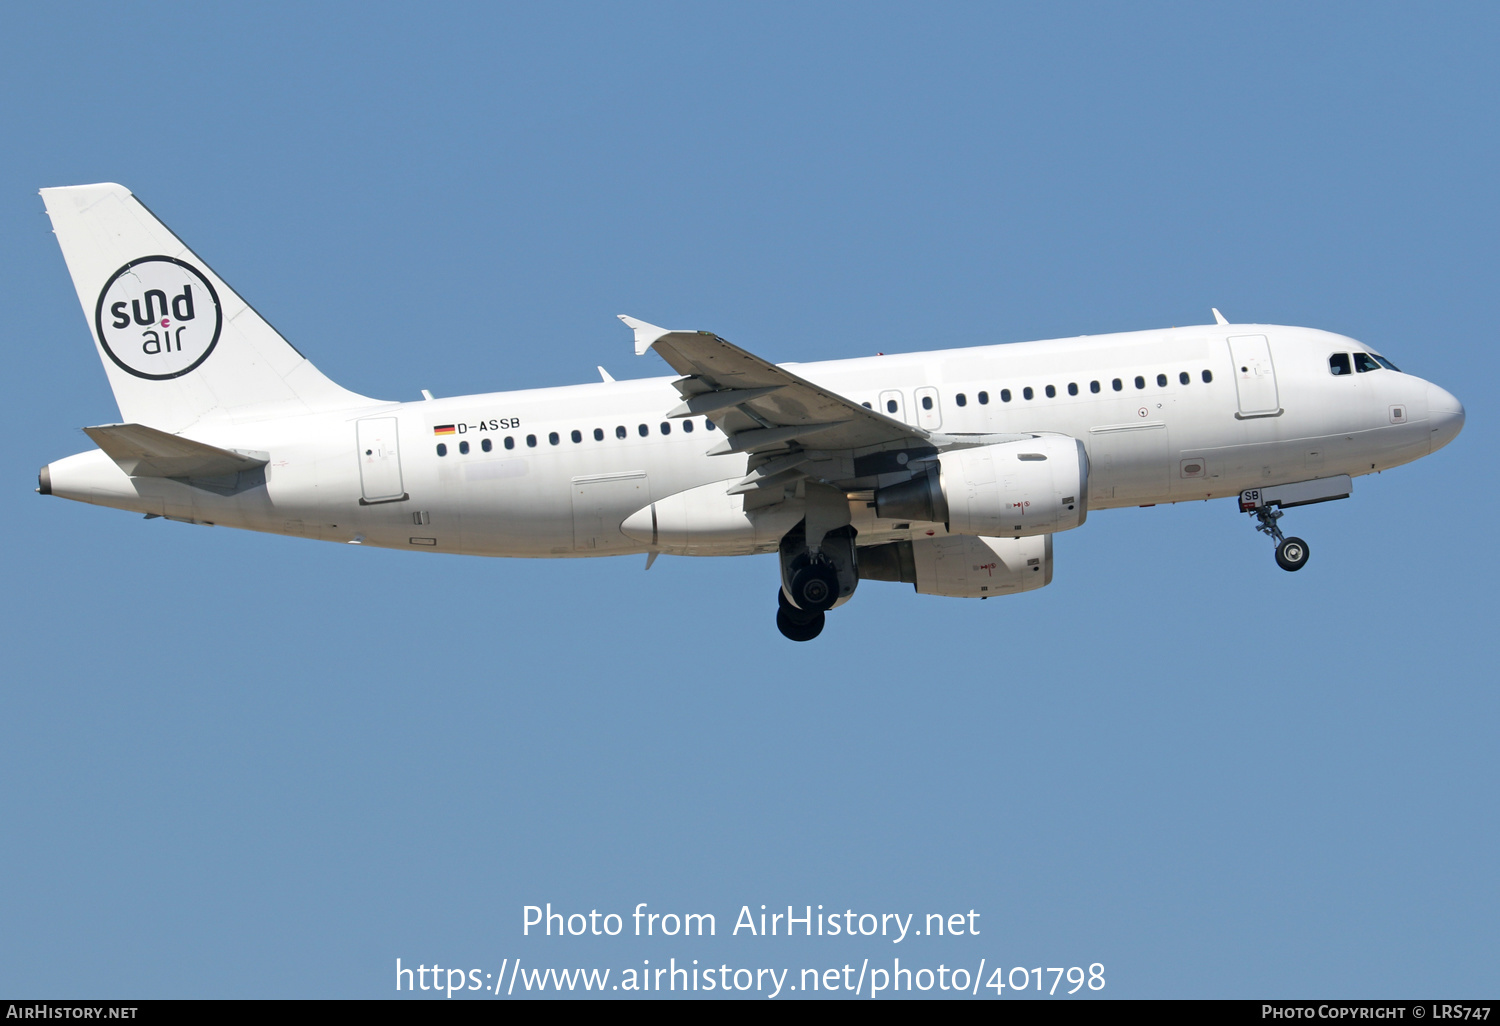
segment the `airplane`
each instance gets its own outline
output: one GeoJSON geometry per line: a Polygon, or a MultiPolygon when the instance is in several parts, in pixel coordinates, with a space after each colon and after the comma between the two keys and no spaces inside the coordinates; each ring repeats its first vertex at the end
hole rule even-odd
{"type": "Polygon", "coordinates": [[[1053,581],[1053,535],[1084,526],[1090,511],[1230,497],[1275,544],[1276,563],[1290,572],[1307,565],[1310,546],[1279,526],[1286,508],[1350,497],[1353,479],[1424,457],[1454,440],[1465,421],[1456,397],[1347,336],[1304,327],[1231,323],[1215,308],[1214,324],[796,364],[774,364],[706,331],[668,330],[622,314],[638,356],[654,351],[676,375],[585,384],[398,402],[360,396],[327,379],[123,186],[106,183],[40,191],[118,405],[121,422],[83,428],[97,447],[42,467],[38,492],[172,520],[409,551],[516,557],[647,555],[718,556],[778,553],[777,627],[789,640],[811,641],[864,580],[904,582],[923,594],[985,599],[1035,590],[1053,581]]]}

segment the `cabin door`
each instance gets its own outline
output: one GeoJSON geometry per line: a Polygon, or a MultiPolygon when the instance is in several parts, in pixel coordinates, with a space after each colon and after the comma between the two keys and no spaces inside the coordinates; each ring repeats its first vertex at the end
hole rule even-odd
{"type": "Polygon", "coordinates": [[[398,419],[394,417],[361,419],[357,423],[357,438],[362,490],[361,505],[404,500],[408,497],[404,491],[398,444],[398,419]]]}
{"type": "Polygon", "coordinates": [[[1281,413],[1277,384],[1268,341],[1265,335],[1233,336],[1227,340],[1233,361],[1239,400],[1239,413],[1241,417],[1269,416],[1281,413]]]}

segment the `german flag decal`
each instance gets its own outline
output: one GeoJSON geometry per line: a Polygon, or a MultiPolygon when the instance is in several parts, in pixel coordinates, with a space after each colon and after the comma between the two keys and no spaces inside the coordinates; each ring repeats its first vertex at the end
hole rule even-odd
{"type": "Polygon", "coordinates": [[[434,435],[438,436],[451,435],[456,433],[456,427],[452,424],[440,425],[434,426],[434,435]]]}

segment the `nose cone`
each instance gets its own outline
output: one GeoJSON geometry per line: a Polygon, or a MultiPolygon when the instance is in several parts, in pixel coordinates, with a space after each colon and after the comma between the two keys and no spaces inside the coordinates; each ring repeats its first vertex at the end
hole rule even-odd
{"type": "Polygon", "coordinates": [[[1436,451],[1449,443],[1460,433],[1465,421],[1465,412],[1461,403],[1450,393],[1438,386],[1428,383],[1429,420],[1431,435],[1431,451],[1436,451]]]}

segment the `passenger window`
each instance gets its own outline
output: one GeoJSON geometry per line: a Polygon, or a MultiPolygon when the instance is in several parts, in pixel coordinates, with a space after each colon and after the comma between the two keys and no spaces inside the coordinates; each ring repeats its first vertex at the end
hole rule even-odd
{"type": "Polygon", "coordinates": [[[1145,388],[1145,377],[1137,375],[1134,380],[1135,387],[1139,390],[1145,388]]]}
{"type": "Polygon", "coordinates": [[[556,432],[550,432],[548,436],[549,444],[554,445],[554,446],[559,444],[560,440],[559,434],[556,432]]]}
{"type": "Polygon", "coordinates": [[[570,438],[576,444],[582,442],[583,438],[581,431],[575,429],[571,431],[570,438]]]}
{"type": "Polygon", "coordinates": [[[593,436],[595,441],[603,441],[605,436],[603,429],[597,428],[593,430],[593,436]]]}
{"type": "Polygon", "coordinates": [[[1123,386],[1121,379],[1115,378],[1112,382],[1113,391],[1114,390],[1118,392],[1122,390],[1123,386]]]}
{"type": "Polygon", "coordinates": [[[638,434],[642,437],[649,437],[649,427],[644,423],[638,425],[638,434]]]}
{"type": "Polygon", "coordinates": [[[536,435],[532,434],[528,434],[526,437],[526,442],[528,447],[536,447],[537,443],[536,435]]]}
{"type": "Polygon", "coordinates": [[[1096,394],[1101,391],[1100,381],[1094,380],[1090,382],[1090,392],[1096,394]]]}
{"type": "Polygon", "coordinates": [[[1380,365],[1367,353],[1357,352],[1353,354],[1354,356],[1354,363],[1356,371],[1362,373],[1381,369],[1380,365]]]}
{"type": "Polygon", "coordinates": [[[484,438],[481,442],[481,448],[484,452],[488,452],[492,451],[493,446],[491,438],[484,438]]]}
{"type": "Polygon", "coordinates": [[[933,408],[932,396],[923,396],[921,402],[923,410],[930,410],[933,408]]]}
{"type": "Polygon", "coordinates": [[[1168,383],[1167,375],[1163,373],[1159,373],[1157,376],[1157,383],[1158,387],[1166,387],[1168,383]]]}
{"type": "Polygon", "coordinates": [[[1068,394],[1071,396],[1075,396],[1080,392],[1076,383],[1069,383],[1068,388],[1068,394]]]}
{"type": "Polygon", "coordinates": [[[868,409],[873,409],[871,402],[864,402],[860,405],[868,409]]]}
{"type": "Polygon", "coordinates": [[[1189,374],[1185,371],[1179,373],[1179,381],[1181,385],[1186,385],[1190,384],[1191,378],[1189,374]]]}
{"type": "Polygon", "coordinates": [[[691,433],[694,429],[694,425],[692,419],[687,419],[682,422],[682,430],[686,433],[691,433]]]}
{"type": "Polygon", "coordinates": [[[1049,385],[1045,387],[1045,393],[1048,398],[1056,398],[1056,390],[1054,386],[1049,384],[1049,385]]]}
{"type": "Polygon", "coordinates": [[[716,426],[714,422],[708,419],[705,419],[704,424],[705,430],[710,431],[716,431],[716,426]]]}
{"type": "Polygon", "coordinates": [[[893,414],[897,413],[898,405],[895,399],[890,399],[886,404],[888,413],[893,414]]]}
{"type": "Polygon", "coordinates": [[[1023,398],[1028,401],[1034,399],[1034,390],[1029,386],[1023,387],[1023,398]]]}
{"type": "Polygon", "coordinates": [[[459,450],[460,454],[468,455],[470,448],[469,442],[465,440],[459,443],[459,450]]]}
{"type": "Polygon", "coordinates": [[[514,449],[515,445],[515,441],[513,436],[507,436],[504,440],[503,444],[505,449],[510,450],[514,449]]]}
{"type": "Polygon", "coordinates": [[[445,457],[447,454],[447,446],[443,443],[438,443],[436,447],[436,452],[439,457],[445,457]]]}
{"type": "MultiPolygon", "coordinates": [[[[978,400],[981,405],[987,405],[989,402],[989,395],[987,391],[982,391],[978,393],[978,400]]],[[[1009,400],[1009,395],[1008,391],[1002,391],[1002,400],[1008,402],[1009,400]]]]}
{"type": "Polygon", "coordinates": [[[1332,355],[1329,359],[1330,374],[1337,376],[1346,375],[1352,373],[1349,355],[1342,353],[1332,355]]]}
{"type": "Polygon", "coordinates": [[[622,424],[615,429],[615,434],[617,438],[622,440],[627,438],[627,430],[622,424]]]}
{"type": "Polygon", "coordinates": [[[1206,369],[1201,372],[1202,381],[1205,383],[1211,383],[1213,379],[1212,371],[1206,369]]]}
{"type": "Polygon", "coordinates": [[[660,425],[660,431],[662,435],[669,435],[671,431],[671,426],[670,422],[662,422],[660,425]]]}
{"type": "Polygon", "coordinates": [[[958,393],[955,397],[955,402],[958,407],[962,407],[966,406],[967,399],[965,393],[958,393]]]}

